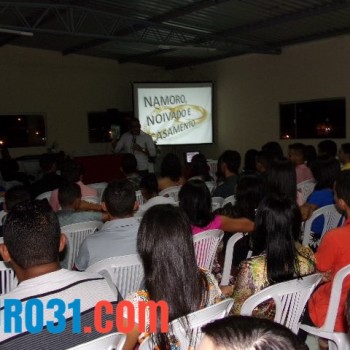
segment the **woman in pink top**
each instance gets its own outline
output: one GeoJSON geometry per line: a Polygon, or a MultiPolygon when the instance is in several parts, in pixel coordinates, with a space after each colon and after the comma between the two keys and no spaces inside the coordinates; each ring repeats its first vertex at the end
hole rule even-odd
{"type": "Polygon", "coordinates": [[[193,235],[207,230],[216,229],[220,229],[227,232],[250,232],[254,230],[254,223],[246,218],[239,218],[235,219],[220,215],[213,214],[211,210],[211,198],[209,190],[203,181],[199,180],[191,180],[184,184],[179,193],[179,205],[187,214],[191,222],[192,232],[193,235]]]}
{"type": "MultiPolygon", "coordinates": [[[[66,160],[62,165],[61,174],[65,181],[70,182],[74,182],[79,185],[81,189],[82,197],[93,196],[97,196],[97,191],[90,187],[83,184],[81,180],[82,176],[82,168],[79,164],[72,160],[66,160]]],[[[52,191],[51,196],[49,202],[52,208],[55,212],[58,211],[60,206],[58,200],[58,188],[57,190],[52,191]]]]}

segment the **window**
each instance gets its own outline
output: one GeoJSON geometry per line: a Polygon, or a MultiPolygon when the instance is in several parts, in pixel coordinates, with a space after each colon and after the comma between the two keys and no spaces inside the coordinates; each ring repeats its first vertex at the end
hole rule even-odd
{"type": "Polygon", "coordinates": [[[14,147],[46,146],[45,116],[41,114],[13,114],[11,115],[7,114],[5,115],[0,115],[0,146],[4,146],[9,148],[14,147]]]}
{"type": "Polygon", "coordinates": [[[346,138],[346,117],[345,98],[335,98],[337,99],[318,100],[302,102],[284,103],[280,103],[280,138],[283,139],[320,138],[346,138]]]}

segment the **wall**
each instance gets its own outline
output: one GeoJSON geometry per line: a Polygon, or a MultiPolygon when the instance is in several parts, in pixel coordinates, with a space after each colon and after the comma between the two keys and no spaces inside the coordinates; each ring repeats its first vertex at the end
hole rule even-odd
{"type": "MultiPolygon", "coordinates": [[[[0,64],[0,83],[1,105],[0,114],[13,113],[30,113],[41,112],[47,115],[47,135],[48,139],[47,148],[55,141],[59,149],[63,149],[71,154],[92,153],[103,153],[110,152],[110,144],[88,144],[87,112],[96,111],[103,111],[109,108],[117,108],[121,111],[132,111],[131,81],[159,79],[159,69],[138,65],[119,65],[117,61],[75,55],[65,56],[55,52],[11,46],[1,47],[0,64]]],[[[11,149],[12,156],[46,153],[46,147],[32,147],[30,148],[15,148],[11,149]]]]}
{"type": "MultiPolygon", "coordinates": [[[[272,140],[279,140],[279,102],[298,101],[335,97],[346,97],[350,102],[350,35],[333,39],[298,45],[283,49],[282,55],[249,55],[222,60],[217,62],[181,70],[177,76],[187,80],[214,80],[216,85],[217,146],[207,149],[208,156],[214,156],[216,152],[229,148],[244,152],[249,148],[260,148],[263,143],[272,140]]],[[[301,142],[317,145],[319,140],[308,140],[302,139],[301,142]]],[[[280,140],[282,145],[286,151],[290,141],[280,140]]],[[[350,123],[347,122],[347,135],[350,135],[350,123]]],[[[345,139],[337,139],[338,144],[344,143],[345,139]]]]}
{"type": "MultiPolygon", "coordinates": [[[[168,72],[159,68],[128,64],[120,65],[115,61],[74,55],[64,57],[54,52],[7,46],[1,48],[0,63],[0,73],[1,113],[22,112],[47,112],[48,146],[56,140],[60,148],[72,153],[92,152],[105,153],[111,151],[108,144],[88,144],[87,112],[116,108],[123,111],[132,110],[131,81],[149,81],[172,80],[183,81],[214,80],[216,85],[215,98],[216,120],[215,130],[216,138],[216,145],[172,147],[164,147],[162,153],[173,150],[179,154],[186,150],[201,150],[210,157],[214,158],[225,149],[229,148],[244,152],[250,147],[259,148],[264,143],[270,140],[277,140],[279,136],[279,103],[283,102],[345,96],[349,102],[350,96],[350,71],[348,65],[350,61],[350,36],[326,40],[285,48],[281,55],[249,55],[222,60],[214,63],[168,72]]],[[[45,147],[40,148],[11,149],[13,156],[45,152],[45,147]]],[[[300,140],[306,143],[317,144],[318,140],[300,140]]],[[[280,143],[287,149],[288,140],[280,143]]],[[[350,122],[347,126],[347,135],[350,135],[350,122]]],[[[338,140],[339,145],[345,140],[338,140]]]]}

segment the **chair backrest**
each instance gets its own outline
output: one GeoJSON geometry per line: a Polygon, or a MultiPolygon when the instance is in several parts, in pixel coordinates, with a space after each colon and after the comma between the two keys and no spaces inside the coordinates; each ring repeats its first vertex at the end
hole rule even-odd
{"type": "Polygon", "coordinates": [[[99,204],[100,202],[99,198],[96,196],[84,196],[86,197],[82,197],[82,201],[83,200],[87,202],[92,203],[99,204]]]}
{"type": "Polygon", "coordinates": [[[328,205],[320,208],[314,211],[311,217],[305,222],[304,231],[303,241],[303,245],[307,246],[309,245],[313,245],[317,247],[319,244],[321,239],[325,232],[329,231],[331,229],[338,227],[342,222],[342,214],[336,210],[336,206],[332,204],[333,205],[328,205]],[[311,228],[313,221],[317,218],[323,216],[324,218],[324,223],[322,233],[320,239],[316,240],[312,237],[312,233],[311,228]]]}
{"type": "Polygon", "coordinates": [[[72,347],[66,350],[122,350],[123,347],[126,339],[126,334],[118,332],[110,334],[109,334],[93,340],[89,342],[78,345],[79,346],[72,347]]]}
{"type": "Polygon", "coordinates": [[[235,204],[236,200],[234,195],[231,195],[224,199],[223,204],[222,202],[222,206],[223,208],[226,204],[231,203],[233,205],[235,204]]]}
{"type": "MultiPolygon", "coordinates": [[[[224,264],[222,278],[220,285],[228,285],[229,283],[233,257],[235,244],[241,239],[244,237],[244,233],[235,233],[228,241],[226,247],[224,264]]],[[[250,257],[251,253],[252,252],[248,252],[247,257],[248,258],[250,257]]]]}
{"type": "Polygon", "coordinates": [[[14,288],[17,286],[18,282],[13,269],[8,265],[4,262],[0,261],[0,295],[2,295],[8,293],[14,288]]]}
{"type": "Polygon", "coordinates": [[[297,184],[297,191],[301,193],[303,200],[304,204],[311,193],[312,193],[316,184],[317,183],[313,180],[307,180],[297,184]]]}
{"type": "Polygon", "coordinates": [[[210,193],[212,194],[216,186],[215,182],[213,181],[206,181],[205,183],[207,187],[208,188],[210,193]]]}
{"type": "Polygon", "coordinates": [[[212,203],[212,211],[213,211],[222,207],[222,203],[224,202],[224,198],[222,197],[212,197],[211,201],[212,203]]]}
{"type": "Polygon", "coordinates": [[[292,330],[296,335],[298,331],[300,323],[300,318],[306,304],[311,294],[322,278],[322,274],[317,273],[312,275],[306,276],[301,279],[296,279],[289,281],[276,284],[266,288],[251,296],[243,303],[240,314],[248,316],[252,315],[253,309],[265,301],[271,299],[275,301],[276,309],[274,321],[283,325],[292,330]]]}
{"type": "Polygon", "coordinates": [[[335,324],[339,306],[340,299],[342,294],[342,286],[344,281],[346,277],[350,275],[350,264],[344,267],[337,272],[333,280],[332,288],[331,293],[328,309],[324,324],[320,329],[326,331],[333,332],[335,324]]]}
{"type": "Polygon", "coordinates": [[[52,191],[48,191],[43,193],[42,193],[37,196],[36,199],[39,200],[45,199],[46,198],[49,202],[49,200],[51,196],[52,191]]]}
{"type": "Polygon", "coordinates": [[[64,260],[61,263],[62,266],[68,269],[72,269],[75,259],[78,255],[80,246],[86,237],[92,234],[97,230],[101,228],[103,224],[99,221],[90,221],[86,222],[79,223],[63,226],[61,227],[61,231],[66,235],[67,239],[66,255],[64,260]]]}
{"type": "Polygon", "coordinates": [[[178,194],[181,188],[181,186],[171,186],[173,187],[169,187],[159,192],[159,195],[161,196],[168,197],[172,197],[176,203],[177,201],[178,203],[178,194]]]}
{"type": "Polygon", "coordinates": [[[134,193],[136,193],[136,199],[139,205],[140,205],[144,204],[144,200],[141,190],[138,190],[134,193]]]}
{"type": "MultiPolygon", "coordinates": [[[[189,332],[182,326],[187,323],[181,318],[175,320],[170,323],[169,328],[170,333],[174,335],[179,342],[181,349],[196,349],[200,342],[202,336],[201,327],[210,322],[219,319],[226,317],[229,313],[235,300],[228,298],[214,305],[208,307],[189,314],[187,317],[189,327],[193,332],[189,332]]],[[[153,350],[153,343],[151,337],[148,337],[140,346],[139,350],[153,350]]]]}
{"type": "Polygon", "coordinates": [[[142,263],[138,254],[133,254],[124,256],[107,258],[92,265],[87,268],[86,272],[91,272],[98,273],[110,279],[118,289],[123,298],[124,298],[131,292],[139,290],[144,278],[144,272],[142,263]]]}
{"type": "Polygon", "coordinates": [[[88,184],[88,186],[96,190],[97,191],[97,195],[99,202],[100,203],[102,199],[103,193],[108,184],[107,182],[99,182],[101,183],[96,183],[88,184]]]}
{"type": "Polygon", "coordinates": [[[204,231],[193,236],[194,245],[197,263],[198,266],[207,270],[211,271],[217,249],[220,242],[224,234],[223,230],[215,229],[211,230],[204,231]]]}

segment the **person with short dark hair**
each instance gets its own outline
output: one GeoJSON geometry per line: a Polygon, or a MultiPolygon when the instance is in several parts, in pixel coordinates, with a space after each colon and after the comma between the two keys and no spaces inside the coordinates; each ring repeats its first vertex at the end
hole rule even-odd
{"type": "Polygon", "coordinates": [[[350,170],[350,143],[343,143],[339,149],[339,155],[338,153],[340,164],[341,162],[341,170],[350,170]]]}
{"type": "Polygon", "coordinates": [[[288,146],[289,153],[288,153],[290,161],[294,164],[296,172],[296,176],[297,184],[309,180],[314,180],[314,179],[313,175],[310,169],[305,163],[305,145],[301,143],[293,143],[288,146]]]}
{"type": "MultiPolygon", "coordinates": [[[[55,350],[68,349],[101,336],[93,327],[91,333],[82,332],[77,335],[72,332],[73,317],[68,305],[78,299],[80,300],[79,314],[81,328],[91,326],[96,303],[102,300],[106,300],[115,306],[118,302],[119,296],[117,289],[100,275],[61,269],[59,261],[59,252],[63,250],[66,242],[65,236],[61,234],[57,218],[47,201],[27,201],[16,205],[8,215],[4,228],[4,244],[0,244],[0,252],[4,260],[10,264],[14,270],[20,284],[9,293],[0,297],[0,349],[5,350],[25,350],[29,349],[42,350],[48,349],[55,350]],[[4,302],[10,299],[19,301],[21,309],[25,310],[27,305],[35,299],[41,301],[44,308],[43,318],[38,318],[34,324],[43,321],[43,329],[37,334],[29,333],[28,322],[21,323],[21,329],[18,334],[13,327],[11,332],[4,332],[4,302]],[[60,300],[62,313],[60,321],[65,325],[60,333],[50,332],[49,320],[52,326],[53,316],[53,310],[47,308],[48,302],[60,300]],[[62,309],[63,303],[66,309],[62,309]]],[[[103,314],[101,322],[106,322],[107,317],[103,314]]],[[[30,315],[21,313],[23,318],[30,315]]]]}
{"type": "MultiPolygon", "coordinates": [[[[336,179],[340,172],[340,164],[335,158],[327,156],[321,156],[311,164],[311,169],[314,175],[316,181],[316,185],[313,191],[307,199],[307,204],[312,205],[315,209],[323,207],[335,203],[333,187],[336,179]]],[[[322,216],[315,219],[311,226],[311,230],[317,239],[319,238],[322,232],[324,223],[324,217],[322,216]]]]}
{"type": "Polygon", "coordinates": [[[45,192],[51,191],[57,188],[63,184],[64,180],[60,175],[56,174],[56,154],[46,153],[41,155],[39,159],[39,163],[42,173],[42,178],[32,184],[29,188],[33,199],[34,199],[39,195],[45,192]]]}
{"type": "Polygon", "coordinates": [[[335,158],[337,154],[337,144],[332,140],[324,140],[320,142],[319,142],[317,148],[318,146],[318,156],[326,156],[335,158]]]}
{"type": "MultiPolygon", "coordinates": [[[[4,209],[5,213],[9,213],[16,205],[20,203],[31,199],[31,196],[29,192],[25,186],[19,185],[11,188],[5,192],[4,197],[4,209]]],[[[7,215],[3,216],[2,221],[0,228],[0,237],[4,236],[3,235],[3,226],[1,226],[5,223],[7,215]]]]}
{"type": "Polygon", "coordinates": [[[204,336],[197,350],[286,350],[306,350],[309,348],[289,329],[282,325],[269,320],[245,316],[231,316],[222,319],[216,320],[203,326],[202,329],[204,336]]]}
{"type": "Polygon", "coordinates": [[[127,180],[128,180],[134,185],[135,191],[139,190],[140,189],[140,185],[141,177],[137,170],[137,161],[135,155],[130,153],[127,153],[123,155],[121,162],[121,168],[120,168],[122,172],[125,176],[127,180]]]}
{"type": "Polygon", "coordinates": [[[284,158],[283,151],[281,146],[278,142],[274,141],[269,141],[262,146],[261,150],[264,152],[268,153],[272,161],[280,160],[284,158]]]}
{"type": "Polygon", "coordinates": [[[172,153],[167,153],[161,162],[161,166],[160,177],[158,180],[158,186],[159,192],[167,188],[175,186],[179,186],[183,185],[186,181],[182,174],[183,172],[182,165],[179,158],[176,154],[172,153]]]}
{"type": "MultiPolygon", "coordinates": [[[[340,173],[335,182],[336,203],[339,209],[344,212],[347,219],[342,226],[331,230],[325,233],[315,254],[317,271],[324,273],[324,283],[319,286],[314,292],[311,297],[308,304],[308,311],[312,325],[320,327],[324,324],[329,304],[334,278],[337,272],[350,263],[350,174],[350,170],[345,170],[340,173]]],[[[350,289],[350,279],[346,278],[343,283],[341,290],[341,294],[339,306],[336,318],[334,331],[348,333],[348,328],[345,316],[345,306],[347,293],[350,289]]]]}
{"type": "Polygon", "coordinates": [[[88,211],[78,211],[80,206],[81,198],[81,190],[79,185],[73,182],[62,185],[58,190],[58,198],[61,209],[57,212],[57,216],[61,227],[64,226],[76,223],[91,221],[102,221],[107,219],[102,212],[88,211]]]}
{"type": "Polygon", "coordinates": [[[78,256],[75,262],[75,266],[78,270],[82,271],[94,263],[110,257],[132,254],[136,254],[136,245],[137,231],[139,227],[139,221],[134,217],[134,212],[137,208],[136,195],[133,185],[127,180],[117,180],[110,183],[106,188],[103,195],[102,207],[109,215],[111,219],[104,224],[101,230],[94,234],[87,237],[81,245],[78,256]]]}
{"type": "MultiPolygon", "coordinates": [[[[81,189],[82,197],[97,197],[97,191],[93,188],[86,185],[82,182],[83,174],[83,170],[82,166],[78,163],[72,160],[65,160],[62,164],[61,174],[65,182],[74,182],[79,185],[81,189]]],[[[54,211],[57,212],[59,209],[58,193],[58,189],[52,190],[51,196],[49,202],[54,211]]]]}
{"type": "Polygon", "coordinates": [[[241,162],[241,158],[240,154],[236,151],[232,150],[227,150],[219,157],[220,161],[218,165],[224,176],[224,182],[217,187],[214,191],[212,197],[219,197],[226,198],[230,196],[235,194],[235,189],[238,179],[239,170],[241,162]]]}
{"type": "Polygon", "coordinates": [[[158,195],[158,182],[155,174],[148,174],[142,178],[140,184],[140,188],[142,195],[146,202],[144,204],[140,205],[138,210],[135,216],[143,216],[146,211],[150,208],[155,205],[164,204],[170,204],[175,205],[176,203],[172,197],[166,197],[158,195]]]}

